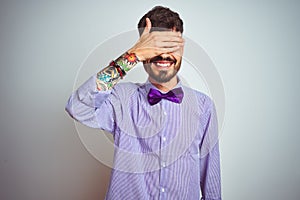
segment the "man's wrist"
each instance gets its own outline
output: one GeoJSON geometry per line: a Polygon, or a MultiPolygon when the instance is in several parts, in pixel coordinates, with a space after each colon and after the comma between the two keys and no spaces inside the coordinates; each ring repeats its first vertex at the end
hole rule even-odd
{"type": "Polygon", "coordinates": [[[135,52],[131,52],[127,51],[127,52],[123,54],[118,58],[114,61],[117,66],[118,66],[127,73],[130,70],[140,61],[139,57],[137,56],[135,52]]]}
{"type": "Polygon", "coordinates": [[[142,55],[138,50],[133,47],[133,48],[130,49],[126,52],[129,54],[133,54],[137,57],[140,62],[143,61],[144,61],[144,59],[142,55]]]}

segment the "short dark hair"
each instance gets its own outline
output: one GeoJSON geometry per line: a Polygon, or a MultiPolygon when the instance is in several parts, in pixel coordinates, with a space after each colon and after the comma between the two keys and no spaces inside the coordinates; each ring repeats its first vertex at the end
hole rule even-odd
{"type": "Polygon", "coordinates": [[[176,31],[180,31],[182,34],[183,30],[183,22],[178,13],[175,12],[166,7],[161,6],[157,6],[153,8],[141,18],[138,24],[138,28],[140,36],[143,32],[146,25],[146,18],[150,18],[152,25],[152,27],[157,28],[171,29],[175,28],[176,31]]]}

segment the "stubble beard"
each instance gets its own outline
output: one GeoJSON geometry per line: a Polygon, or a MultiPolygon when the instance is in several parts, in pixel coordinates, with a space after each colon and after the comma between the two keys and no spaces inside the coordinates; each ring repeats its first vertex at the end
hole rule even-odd
{"type": "Polygon", "coordinates": [[[155,73],[152,68],[151,65],[154,65],[151,63],[143,64],[146,70],[148,73],[149,77],[153,79],[155,81],[159,83],[164,83],[169,82],[172,78],[176,76],[179,70],[181,65],[181,61],[177,63],[176,62],[176,66],[174,66],[172,71],[171,74],[169,70],[162,70],[158,72],[158,74],[155,73]]]}

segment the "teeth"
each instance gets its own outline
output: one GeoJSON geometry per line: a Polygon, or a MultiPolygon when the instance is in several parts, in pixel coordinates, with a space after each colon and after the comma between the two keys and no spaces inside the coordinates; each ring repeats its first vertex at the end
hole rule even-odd
{"type": "Polygon", "coordinates": [[[170,65],[170,63],[156,63],[157,66],[162,67],[169,67],[170,65]]]}

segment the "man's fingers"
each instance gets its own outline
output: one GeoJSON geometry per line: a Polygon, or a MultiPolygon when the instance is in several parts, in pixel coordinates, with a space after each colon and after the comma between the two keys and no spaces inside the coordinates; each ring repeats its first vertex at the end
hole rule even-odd
{"type": "Polygon", "coordinates": [[[181,51],[182,49],[182,47],[178,46],[173,46],[175,47],[160,48],[156,47],[158,48],[153,48],[154,52],[156,52],[157,55],[164,53],[170,53],[174,54],[175,53],[177,55],[182,55],[181,51]]]}
{"type": "Polygon", "coordinates": [[[184,46],[184,43],[182,42],[176,42],[170,41],[172,42],[159,42],[156,46],[160,48],[167,48],[176,47],[180,47],[184,46]]]}
{"type": "Polygon", "coordinates": [[[179,48],[175,51],[171,53],[174,55],[179,56],[183,56],[183,52],[184,48],[182,47],[179,48]]]}
{"type": "Polygon", "coordinates": [[[150,33],[151,28],[152,26],[151,22],[149,18],[146,18],[146,26],[142,34],[142,35],[150,33]]]}
{"type": "Polygon", "coordinates": [[[184,39],[182,37],[170,36],[153,36],[152,39],[153,40],[157,42],[171,42],[184,43],[184,39]]]}
{"type": "Polygon", "coordinates": [[[155,43],[156,44],[166,42],[171,42],[184,43],[184,39],[180,36],[175,34],[169,34],[171,35],[165,34],[154,34],[154,32],[152,32],[151,35],[151,41],[155,43]]]}
{"type": "Polygon", "coordinates": [[[145,29],[146,33],[149,33],[152,27],[152,24],[149,18],[146,18],[146,25],[145,29]]]}
{"type": "Polygon", "coordinates": [[[176,37],[180,37],[182,36],[181,32],[167,31],[153,31],[152,34],[154,36],[170,36],[168,37],[172,36],[176,37]]]}

